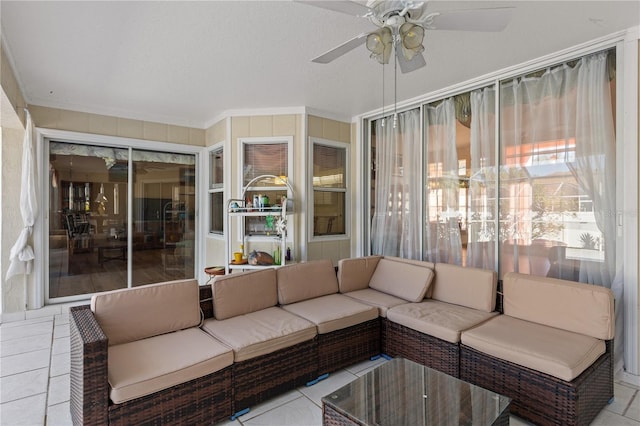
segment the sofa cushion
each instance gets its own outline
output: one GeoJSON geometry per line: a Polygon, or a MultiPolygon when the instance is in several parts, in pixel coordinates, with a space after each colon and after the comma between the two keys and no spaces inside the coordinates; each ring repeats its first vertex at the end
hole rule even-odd
{"type": "Polygon", "coordinates": [[[212,294],[215,319],[222,320],[275,306],[277,302],[277,289],[275,268],[269,268],[261,270],[257,270],[220,276],[216,276],[212,284],[212,294]]]}
{"type": "Polygon", "coordinates": [[[581,334],[530,322],[504,315],[500,315],[475,328],[463,332],[461,340],[463,344],[487,354],[531,369],[545,373],[569,382],[578,376],[605,352],[605,344],[602,340],[581,334]]]}
{"type": "Polygon", "coordinates": [[[304,319],[290,313],[278,307],[271,307],[266,309],[222,320],[206,319],[203,325],[203,329],[214,337],[233,349],[235,362],[238,362],[264,355],[314,338],[318,334],[315,325],[304,319]]]}
{"type": "Polygon", "coordinates": [[[377,266],[370,280],[369,287],[374,289],[403,299],[412,302],[419,302],[424,298],[428,288],[431,284],[434,274],[432,269],[426,266],[422,266],[413,262],[404,262],[397,259],[390,259],[385,257],[379,261],[377,266]]]}
{"type": "Polygon", "coordinates": [[[319,334],[323,334],[342,329],[355,325],[360,324],[378,317],[378,308],[364,304],[341,294],[333,294],[324,296],[287,305],[283,305],[282,308],[292,313],[308,320],[316,325],[319,334]]]}
{"type": "Polygon", "coordinates": [[[287,265],[277,269],[277,279],[278,297],[279,303],[283,305],[314,298],[338,292],[338,284],[335,269],[330,260],[319,260],[302,263],[287,265]]]}
{"type": "Polygon", "coordinates": [[[186,280],[155,284],[126,289],[112,291],[92,296],[91,301],[91,310],[109,340],[109,345],[115,345],[134,341],[195,326],[200,323],[199,297],[199,286],[195,279],[186,280]]]}
{"type": "Polygon", "coordinates": [[[612,291],[607,288],[564,280],[513,273],[506,273],[503,280],[504,306],[504,313],[510,316],[606,340],[614,338],[615,330],[614,297],[612,291]]]}
{"type": "Polygon", "coordinates": [[[344,294],[344,295],[355,299],[368,305],[377,307],[379,311],[379,315],[386,318],[388,309],[392,308],[392,307],[407,303],[407,301],[403,299],[372,289],[368,288],[366,289],[352,291],[344,294]]]}
{"type": "Polygon", "coordinates": [[[110,346],[108,350],[108,379],[111,387],[110,398],[116,404],[150,394],[213,373],[231,365],[233,361],[233,351],[198,328],[194,327],[187,329],[121,344],[110,346]]]}
{"type": "Polygon", "coordinates": [[[432,298],[439,301],[450,303],[490,312],[495,309],[497,282],[497,275],[495,271],[491,270],[465,267],[444,263],[439,263],[435,265],[435,278],[433,288],[432,298]]]}
{"type": "Polygon", "coordinates": [[[339,292],[344,293],[369,288],[369,282],[382,256],[367,256],[365,257],[348,258],[339,260],[338,265],[337,277],[339,285],[339,292]]]}
{"type": "Polygon", "coordinates": [[[476,326],[496,316],[498,312],[488,312],[433,300],[426,300],[420,303],[408,303],[391,308],[387,313],[387,319],[417,331],[453,343],[459,343],[461,334],[465,330],[476,326]]]}

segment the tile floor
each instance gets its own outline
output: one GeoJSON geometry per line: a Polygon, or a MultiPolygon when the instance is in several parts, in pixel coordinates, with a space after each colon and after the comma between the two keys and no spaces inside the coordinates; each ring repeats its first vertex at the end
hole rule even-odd
{"type": "MultiPolygon", "coordinates": [[[[28,312],[25,320],[0,324],[0,424],[4,426],[23,425],[70,425],[69,402],[69,317],[65,307],[56,306],[28,312]]],[[[322,425],[321,397],[342,386],[384,361],[364,361],[332,374],[329,378],[311,387],[298,388],[253,408],[250,412],[233,422],[223,422],[221,426],[288,426],[322,425]]],[[[593,425],[622,426],[640,426],[640,388],[629,384],[617,382],[615,386],[615,401],[604,409],[594,421],[593,425]]],[[[511,425],[523,426],[528,424],[517,417],[511,415],[511,425]]]]}

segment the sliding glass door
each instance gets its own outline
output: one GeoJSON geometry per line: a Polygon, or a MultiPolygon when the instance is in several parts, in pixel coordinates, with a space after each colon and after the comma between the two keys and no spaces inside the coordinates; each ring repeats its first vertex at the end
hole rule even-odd
{"type": "Polygon", "coordinates": [[[48,299],[73,298],[82,295],[164,281],[194,277],[195,203],[195,155],[139,150],[127,148],[49,141],[49,241],[48,258],[49,266],[48,299]]]}

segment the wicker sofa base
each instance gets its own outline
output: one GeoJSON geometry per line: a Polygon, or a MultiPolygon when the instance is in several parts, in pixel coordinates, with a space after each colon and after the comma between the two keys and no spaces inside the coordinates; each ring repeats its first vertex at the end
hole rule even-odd
{"type": "Polygon", "coordinates": [[[235,413],[314,380],[318,377],[317,350],[318,341],[316,336],[315,338],[281,350],[262,356],[234,363],[233,368],[234,412],[235,413]]]}
{"type": "Polygon", "coordinates": [[[540,425],[587,425],[594,419],[613,396],[613,372],[612,355],[613,341],[606,341],[607,350],[600,358],[572,382],[567,382],[552,376],[496,358],[461,344],[460,365],[461,379],[512,398],[511,413],[540,425]]]}
{"type": "Polygon", "coordinates": [[[151,395],[139,398],[119,404],[113,404],[109,406],[109,425],[153,424],[182,424],[186,425],[201,424],[214,424],[227,419],[232,411],[232,367],[231,366],[214,373],[155,393],[151,395]]]}
{"type": "Polygon", "coordinates": [[[318,370],[320,374],[330,373],[380,354],[380,317],[372,320],[350,327],[332,332],[318,335],[318,370]]]}
{"type": "Polygon", "coordinates": [[[387,355],[394,357],[402,357],[426,366],[443,372],[456,378],[460,377],[459,360],[459,345],[425,334],[402,325],[383,318],[384,323],[383,328],[384,334],[383,339],[383,352],[387,355]]]}

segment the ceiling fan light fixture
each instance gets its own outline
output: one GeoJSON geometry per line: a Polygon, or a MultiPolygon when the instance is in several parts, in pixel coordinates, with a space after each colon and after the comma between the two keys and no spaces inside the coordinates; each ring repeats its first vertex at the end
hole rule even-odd
{"type": "Polygon", "coordinates": [[[418,25],[410,23],[405,23],[399,28],[400,35],[402,42],[404,48],[412,50],[422,47],[424,36],[424,28],[418,25]]]}
{"type": "Polygon", "coordinates": [[[371,52],[371,57],[375,58],[380,64],[388,64],[391,53],[393,38],[390,28],[384,27],[376,31],[371,33],[367,36],[366,45],[367,49],[371,52]]]}

